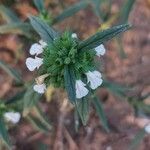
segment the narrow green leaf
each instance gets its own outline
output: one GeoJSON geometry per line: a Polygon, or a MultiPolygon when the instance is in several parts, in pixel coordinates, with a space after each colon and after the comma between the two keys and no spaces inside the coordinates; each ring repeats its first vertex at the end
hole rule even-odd
{"type": "Polygon", "coordinates": [[[30,35],[31,26],[27,23],[23,23],[19,22],[21,23],[14,23],[3,25],[0,26],[0,34],[6,34],[10,33],[15,34],[24,35],[28,37],[32,35],[30,35]]]}
{"type": "Polygon", "coordinates": [[[5,125],[3,118],[0,118],[0,137],[7,147],[10,149],[11,145],[8,133],[6,128],[5,125]]]}
{"type": "Polygon", "coordinates": [[[97,97],[94,97],[93,101],[92,101],[96,110],[97,114],[101,121],[102,125],[107,132],[109,132],[109,129],[106,116],[105,115],[102,105],[100,101],[97,97]]]}
{"type": "Polygon", "coordinates": [[[95,13],[97,17],[101,20],[102,17],[103,19],[103,14],[100,9],[100,6],[103,1],[101,0],[91,0],[92,5],[93,3],[94,8],[93,8],[95,13]]]}
{"type": "Polygon", "coordinates": [[[0,68],[1,68],[5,71],[18,83],[23,83],[22,78],[18,72],[9,66],[4,62],[0,60],[0,68]]]}
{"type": "Polygon", "coordinates": [[[107,18],[110,14],[112,4],[112,0],[91,0],[91,4],[93,5],[93,10],[95,14],[99,19],[101,22],[105,22],[107,19],[107,18]],[[102,9],[101,11],[101,5],[109,6],[108,7],[108,8],[106,12],[105,13],[102,9]]]}
{"type": "Polygon", "coordinates": [[[17,23],[18,22],[19,24],[20,20],[12,10],[2,5],[0,5],[0,13],[2,16],[7,22],[8,23],[14,23],[12,22],[17,23]]]}
{"type": "Polygon", "coordinates": [[[49,131],[45,125],[43,125],[43,123],[37,118],[30,115],[29,117],[29,115],[26,117],[27,119],[36,130],[46,133],[49,131]]]}
{"type": "Polygon", "coordinates": [[[80,117],[83,124],[84,125],[86,125],[89,117],[89,105],[90,107],[89,99],[85,98],[87,99],[83,98],[78,101],[76,101],[76,108],[78,112],[80,117]]]}
{"type": "Polygon", "coordinates": [[[32,16],[29,17],[30,21],[31,24],[35,30],[41,37],[44,41],[48,43],[52,43],[54,39],[58,37],[58,34],[55,30],[48,26],[48,24],[47,24],[40,19],[40,18],[32,16]]]}
{"type": "Polygon", "coordinates": [[[112,82],[107,80],[104,80],[102,86],[108,89],[111,93],[117,95],[115,96],[126,97],[126,94],[129,90],[129,88],[125,87],[122,86],[117,83],[112,82]]]}
{"type": "Polygon", "coordinates": [[[70,102],[75,102],[76,98],[75,85],[75,76],[74,72],[72,68],[68,66],[66,66],[65,69],[64,73],[65,87],[67,91],[69,99],[70,100],[72,101],[70,102]]]}
{"type": "Polygon", "coordinates": [[[118,48],[117,49],[119,54],[122,59],[128,58],[127,57],[127,56],[124,50],[123,43],[122,42],[122,38],[123,37],[120,36],[116,37],[116,42],[118,46],[118,48]]]}
{"type": "Polygon", "coordinates": [[[80,124],[80,120],[79,116],[78,111],[76,108],[74,111],[74,123],[75,131],[78,132],[79,130],[80,124]]]}
{"type": "Polygon", "coordinates": [[[44,0],[34,0],[34,3],[39,12],[41,12],[42,13],[45,9],[44,4],[44,0]]]}
{"type": "Polygon", "coordinates": [[[126,0],[122,9],[121,8],[121,12],[118,14],[120,14],[119,17],[120,15],[119,22],[123,24],[123,23],[127,23],[128,21],[129,15],[132,10],[132,8],[136,0],[126,0]]]}
{"type": "Polygon", "coordinates": [[[62,21],[67,18],[72,16],[79,11],[86,8],[88,5],[89,4],[88,1],[84,0],[86,1],[81,1],[66,9],[59,15],[54,19],[53,23],[57,23],[62,21]]]}
{"type": "Polygon", "coordinates": [[[24,107],[24,114],[27,114],[30,110],[31,108],[37,104],[41,97],[41,95],[40,95],[33,90],[33,85],[30,85],[27,90],[25,94],[23,99],[24,107]]]}
{"type": "Polygon", "coordinates": [[[124,32],[130,28],[131,26],[129,24],[126,24],[122,25],[116,26],[106,30],[99,32],[87,39],[83,41],[79,44],[79,49],[82,50],[90,49],[94,48],[98,46],[104,42],[109,40],[114,37],[118,35],[119,33],[124,32]]]}
{"type": "Polygon", "coordinates": [[[39,143],[38,146],[38,150],[48,150],[49,149],[47,145],[42,143],[39,143]]]}
{"type": "Polygon", "coordinates": [[[44,124],[47,128],[47,129],[51,130],[52,128],[52,127],[49,122],[45,115],[40,109],[38,106],[35,106],[34,109],[36,113],[36,115],[39,119],[41,122],[42,124],[43,122],[43,126],[44,124]]]}
{"type": "Polygon", "coordinates": [[[21,91],[17,93],[13,96],[6,100],[5,102],[6,106],[8,104],[12,104],[22,99],[23,98],[26,91],[27,90],[22,90],[24,91],[21,91]]]}
{"type": "Polygon", "coordinates": [[[130,146],[129,145],[129,150],[136,150],[138,146],[138,144],[139,146],[144,137],[146,133],[145,133],[144,129],[143,129],[139,131],[133,140],[130,146]]]}

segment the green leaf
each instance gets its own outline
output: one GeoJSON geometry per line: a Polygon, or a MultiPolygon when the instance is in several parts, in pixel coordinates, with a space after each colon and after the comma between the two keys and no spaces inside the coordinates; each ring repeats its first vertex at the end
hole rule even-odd
{"type": "Polygon", "coordinates": [[[40,95],[33,90],[33,85],[30,85],[27,90],[25,94],[23,99],[24,107],[24,115],[28,114],[31,108],[33,108],[33,106],[35,106],[39,101],[41,97],[41,95],[40,95]]]}
{"type": "Polygon", "coordinates": [[[11,145],[10,141],[7,130],[5,126],[5,124],[3,118],[0,118],[0,137],[7,147],[10,149],[11,145]]]}
{"type": "Polygon", "coordinates": [[[8,104],[12,104],[22,99],[23,98],[26,91],[27,90],[22,90],[24,91],[21,91],[17,93],[13,96],[6,100],[5,102],[6,106],[8,104]]]}
{"type": "Polygon", "coordinates": [[[35,30],[41,37],[44,41],[48,43],[52,43],[54,39],[58,37],[58,33],[55,31],[44,22],[39,18],[37,17],[31,16],[29,17],[30,21],[31,24],[35,30]]]}
{"type": "Polygon", "coordinates": [[[22,78],[18,72],[9,66],[4,62],[0,60],[0,68],[1,68],[5,71],[18,83],[23,83],[22,78]]]}
{"type": "Polygon", "coordinates": [[[79,49],[81,50],[85,50],[94,48],[98,46],[104,42],[109,40],[114,37],[118,35],[116,34],[122,33],[120,32],[125,32],[127,30],[131,27],[129,24],[126,24],[122,25],[116,26],[106,30],[99,32],[87,39],[83,41],[79,44],[79,49]]]}
{"type": "Polygon", "coordinates": [[[74,127],[76,132],[80,131],[79,130],[80,124],[80,119],[79,114],[77,109],[75,109],[74,112],[74,127]]]}
{"type": "Polygon", "coordinates": [[[127,56],[124,50],[123,43],[122,42],[122,38],[123,37],[120,36],[116,37],[115,41],[116,39],[116,45],[117,43],[118,47],[117,49],[119,54],[122,59],[128,58],[127,57],[127,56]]]}
{"type": "Polygon", "coordinates": [[[128,21],[129,15],[132,10],[132,8],[136,0],[126,0],[122,9],[121,8],[121,12],[118,14],[120,14],[119,17],[119,22],[122,23],[127,23],[128,21]]]}
{"type": "Polygon", "coordinates": [[[34,0],[34,3],[39,12],[41,12],[42,13],[45,9],[44,4],[44,0],[34,0]]]}
{"type": "Polygon", "coordinates": [[[84,0],[86,1],[81,1],[66,9],[59,15],[54,19],[53,23],[57,23],[62,21],[67,18],[72,16],[79,11],[86,8],[88,5],[89,4],[88,1],[84,0]]]}
{"type": "Polygon", "coordinates": [[[102,15],[103,17],[101,10],[100,11],[100,6],[103,1],[101,0],[91,0],[92,5],[93,3],[94,9],[93,7],[94,11],[94,12],[99,19],[101,20],[102,15]]]}
{"type": "Polygon", "coordinates": [[[145,135],[146,134],[144,129],[143,129],[139,131],[133,140],[130,146],[129,145],[129,150],[136,150],[138,146],[139,144],[140,146],[140,144],[143,139],[145,135]]]}
{"type": "Polygon", "coordinates": [[[89,117],[89,105],[90,107],[89,99],[85,98],[83,98],[77,101],[76,102],[76,108],[80,117],[83,124],[84,125],[86,125],[89,117]]]}
{"type": "Polygon", "coordinates": [[[65,69],[64,73],[65,87],[67,91],[69,99],[70,100],[73,102],[75,102],[76,98],[75,83],[75,76],[74,72],[72,68],[68,66],[66,66],[65,69]]]}
{"type": "Polygon", "coordinates": [[[45,115],[40,109],[38,106],[35,106],[34,109],[36,113],[36,115],[39,119],[42,124],[45,125],[45,128],[46,126],[49,131],[50,129],[51,131],[52,127],[49,122],[45,115]]]}
{"type": "Polygon", "coordinates": [[[110,14],[112,4],[112,0],[91,0],[91,4],[93,5],[93,10],[95,14],[99,19],[101,22],[105,22],[109,16],[110,14]],[[105,6],[109,6],[108,7],[106,11],[100,9],[102,8],[100,7],[101,5],[105,6]]]}
{"type": "Polygon", "coordinates": [[[103,80],[102,88],[103,87],[104,87],[108,89],[111,93],[116,95],[117,96],[124,97],[122,98],[126,97],[126,94],[129,90],[129,88],[125,87],[122,86],[117,83],[112,82],[107,80],[103,80]]]}
{"type": "Polygon", "coordinates": [[[2,16],[7,22],[8,23],[14,23],[12,22],[16,23],[21,21],[20,20],[13,11],[10,11],[12,10],[2,5],[0,5],[0,13],[2,16]]]}
{"type": "Polygon", "coordinates": [[[19,22],[21,23],[14,23],[3,25],[0,26],[0,34],[6,34],[10,33],[15,34],[24,35],[28,37],[32,36],[31,35],[30,33],[31,27],[28,23],[23,23],[19,22]]]}
{"type": "Polygon", "coordinates": [[[96,110],[97,114],[101,121],[102,125],[107,132],[109,132],[109,129],[107,119],[106,117],[101,103],[97,97],[94,97],[93,101],[92,101],[96,110]]]}
{"type": "Polygon", "coordinates": [[[38,146],[38,150],[48,150],[49,149],[47,145],[42,143],[39,143],[38,146]]]}
{"type": "Polygon", "coordinates": [[[30,115],[29,117],[29,115],[26,117],[27,119],[36,130],[46,133],[48,133],[48,131],[49,131],[45,125],[43,125],[43,123],[37,118],[30,115]]]}

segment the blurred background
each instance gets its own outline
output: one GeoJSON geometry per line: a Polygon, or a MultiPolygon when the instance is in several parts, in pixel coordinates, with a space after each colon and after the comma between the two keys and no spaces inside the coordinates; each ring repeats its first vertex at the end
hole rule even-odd
{"type": "MultiPolygon", "coordinates": [[[[150,146],[150,137],[142,132],[145,125],[150,122],[150,58],[150,0],[93,0],[89,1],[83,0],[45,0],[42,5],[39,0],[0,0],[0,99],[1,103],[6,102],[16,104],[18,110],[23,112],[21,121],[16,126],[6,125],[11,143],[12,149],[19,150],[35,150],[39,149],[43,150],[47,149],[58,150],[128,150],[130,146],[138,150],[148,150],[150,146]],[[90,108],[89,119],[86,126],[81,125],[76,119],[72,105],[66,102],[66,94],[60,89],[54,89],[50,86],[45,95],[38,99],[32,98],[35,96],[24,93],[25,88],[28,88],[29,82],[36,76],[28,71],[25,65],[25,60],[29,54],[29,49],[32,43],[36,42],[39,38],[35,33],[29,23],[28,17],[30,14],[38,16],[59,31],[63,31],[68,29],[77,34],[80,39],[84,39],[97,32],[111,27],[117,25],[129,22],[133,26],[130,30],[122,34],[108,42],[104,43],[106,50],[106,55],[97,60],[100,66],[105,78],[109,79],[108,88],[101,88],[97,90],[97,94],[103,104],[105,113],[109,124],[110,132],[108,133],[105,131],[101,122],[93,107],[90,108]],[[25,101],[23,106],[19,104],[21,100],[25,101]]],[[[0,143],[1,150],[8,148],[0,143]]],[[[3,137],[7,144],[7,140],[3,137]]]]}

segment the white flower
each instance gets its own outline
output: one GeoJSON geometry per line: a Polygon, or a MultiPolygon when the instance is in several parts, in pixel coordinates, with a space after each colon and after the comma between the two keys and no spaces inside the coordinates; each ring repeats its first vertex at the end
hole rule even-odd
{"type": "Polygon", "coordinates": [[[39,93],[42,94],[44,93],[46,89],[46,86],[43,82],[43,84],[38,84],[34,85],[33,89],[35,89],[33,90],[39,93]]]}
{"type": "Polygon", "coordinates": [[[103,44],[99,45],[99,46],[95,48],[96,54],[96,55],[100,57],[100,55],[104,55],[106,51],[104,45],[103,44]]]}
{"type": "Polygon", "coordinates": [[[21,117],[20,113],[18,112],[7,112],[4,114],[4,118],[9,122],[10,122],[14,124],[18,123],[21,117]]]}
{"type": "Polygon", "coordinates": [[[146,125],[144,129],[146,133],[150,134],[150,124],[146,125]]]}
{"type": "Polygon", "coordinates": [[[43,51],[43,47],[44,49],[47,45],[47,43],[42,40],[40,40],[38,45],[38,43],[33,44],[30,49],[29,51],[31,55],[38,55],[42,53],[43,51]]]}
{"type": "Polygon", "coordinates": [[[33,71],[37,68],[38,70],[39,68],[43,63],[43,59],[35,56],[35,59],[30,57],[26,59],[26,64],[27,68],[31,71],[33,71]]]}
{"type": "Polygon", "coordinates": [[[43,49],[44,48],[47,46],[47,43],[42,40],[39,41],[39,42],[43,49]]]}
{"type": "Polygon", "coordinates": [[[87,95],[89,91],[87,90],[89,89],[85,88],[86,83],[85,85],[81,80],[76,80],[76,86],[75,84],[76,92],[76,98],[80,99],[81,98],[87,95]]]}
{"type": "Polygon", "coordinates": [[[42,53],[43,52],[43,48],[42,45],[41,45],[37,43],[36,43],[32,45],[29,51],[31,55],[37,55],[42,53]]]}
{"type": "Polygon", "coordinates": [[[71,37],[74,38],[78,38],[76,33],[72,33],[71,37]]]}
{"type": "Polygon", "coordinates": [[[93,90],[100,86],[102,84],[101,73],[97,71],[92,71],[94,72],[89,71],[85,74],[87,75],[88,84],[90,81],[90,86],[93,90]]]}

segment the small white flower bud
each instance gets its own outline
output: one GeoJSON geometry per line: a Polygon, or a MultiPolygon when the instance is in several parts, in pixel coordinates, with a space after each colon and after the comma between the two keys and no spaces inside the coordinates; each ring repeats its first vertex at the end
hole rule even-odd
{"type": "Polygon", "coordinates": [[[150,134],[150,124],[146,125],[144,129],[146,133],[150,134]]]}
{"type": "Polygon", "coordinates": [[[44,48],[47,46],[47,43],[42,40],[39,41],[39,42],[43,49],[44,48]]]}
{"type": "Polygon", "coordinates": [[[71,37],[74,38],[78,38],[77,34],[76,33],[72,33],[71,37]]]}
{"type": "Polygon", "coordinates": [[[42,84],[38,84],[34,85],[33,89],[35,89],[33,90],[40,94],[43,94],[44,93],[46,89],[46,85],[44,83],[42,84]]]}
{"type": "Polygon", "coordinates": [[[96,54],[96,55],[100,57],[100,55],[104,55],[106,51],[104,45],[103,44],[99,45],[99,46],[95,48],[96,54]]]}

